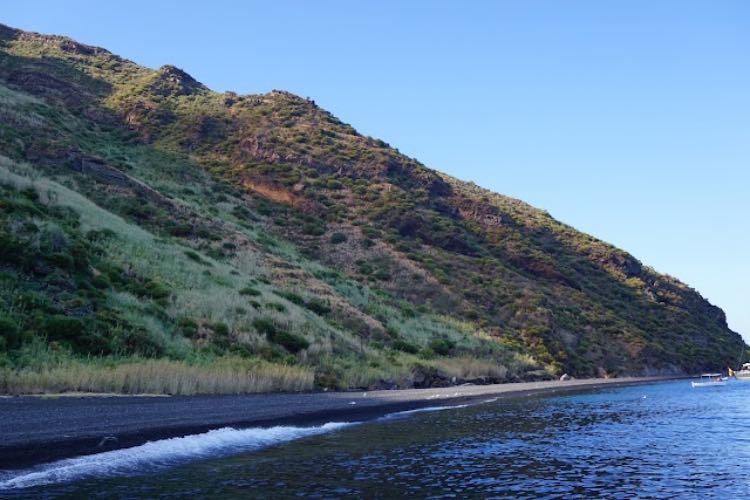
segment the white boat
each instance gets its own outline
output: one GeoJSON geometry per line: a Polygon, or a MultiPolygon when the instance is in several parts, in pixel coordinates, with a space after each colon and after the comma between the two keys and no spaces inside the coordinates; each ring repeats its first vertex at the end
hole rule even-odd
{"type": "Polygon", "coordinates": [[[750,381],[750,363],[744,363],[741,369],[737,371],[730,370],[730,376],[734,376],[738,380],[746,381],[750,381]]]}
{"type": "Polygon", "coordinates": [[[718,373],[707,373],[701,375],[700,380],[691,382],[693,388],[707,387],[722,386],[726,384],[726,380],[722,376],[722,374],[718,373]]]}

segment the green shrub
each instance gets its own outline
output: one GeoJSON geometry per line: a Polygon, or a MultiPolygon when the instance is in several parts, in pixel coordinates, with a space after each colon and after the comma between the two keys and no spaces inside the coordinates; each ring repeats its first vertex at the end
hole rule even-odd
{"type": "Polygon", "coordinates": [[[271,319],[267,318],[256,318],[252,323],[253,326],[258,333],[267,335],[272,335],[277,332],[277,328],[275,324],[271,319]]]}
{"type": "Polygon", "coordinates": [[[84,332],[84,324],[80,319],[59,315],[54,315],[44,319],[41,330],[45,334],[52,340],[74,340],[81,336],[84,332]]]}
{"type": "Polygon", "coordinates": [[[204,260],[199,254],[194,251],[190,250],[186,250],[184,253],[189,259],[194,261],[202,265],[206,266],[210,266],[213,265],[209,262],[204,260]]]}
{"type": "Polygon", "coordinates": [[[313,298],[304,305],[310,310],[316,314],[321,315],[319,316],[325,315],[331,312],[331,308],[327,303],[322,300],[317,298],[313,298]]]}
{"type": "Polygon", "coordinates": [[[104,290],[104,289],[108,289],[112,286],[112,282],[106,274],[100,274],[92,278],[91,282],[96,288],[104,290]]]}
{"type": "Polygon", "coordinates": [[[172,291],[166,284],[154,280],[150,280],[145,283],[143,287],[145,291],[145,295],[153,299],[157,300],[166,299],[171,295],[172,291]]]}
{"type": "Polygon", "coordinates": [[[339,190],[343,188],[343,186],[342,182],[336,179],[331,178],[327,180],[326,185],[327,188],[333,190],[339,190]]]}
{"type": "Polygon", "coordinates": [[[204,227],[198,229],[196,233],[199,238],[215,241],[218,241],[222,238],[218,234],[204,227]]]}
{"type": "Polygon", "coordinates": [[[406,341],[400,339],[393,342],[393,348],[400,351],[411,354],[415,354],[419,352],[419,348],[415,345],[406,341]]]}
{"type": "Polygon", "coordinates": [[[71,254],[64,253],[59,252],[57,253],[52,253],[45,255],[46,259],[53,265],[60,268],[65,269],[72,269],[74,266],[74,260],[71,254]]]}
{"type": "Polygon", "coordinates": [[[8,318],[0,318],[0,351],[7,349],[13,349],[19,346],[20,340],[19,330],[17,324],[8,318]]]}
{"type": "Polygon", "coordinates": [[[269,340],[274,343],[280,345],[290,352],[295,353],[308,348],[310,344],[304,337],[281,330],[277,330],[275,333],[268,335],[269,340]]]}
{"type": "Polygon", "coordinates": [[[447,339],[434,339],[429,342],[428,347],[436,354],[443,356],[449,355],[455,346],[455,342],[451,341],[447,339]]]}
{"type": "Polygon", "coordinates": [[[229,339],[230,329],[226,324],[221,322],[217,322],[212,325],[212,329],[214,333],[212,340],[213,344],[220,350],[225,350],[230,348],[230,337],[229,339]]]}
{"type": "Polygon", "coordinates": [[[287,291],[274,291],[275,294],[297,305],[304,306],[304,299],[299,295],[293,292],[287,291]]]}
{"type": "Polygon", "coordinates": [[[381,269],[375,272],[374,276],[377,280],[386,281],[390,280],[391,276],[389,272],[381,269]]]}
{"type": "Polygon", "coordinates": [[[281,329],[269,318],[257,318],[253,323],[253,327],[258,333],[265,334],[269,341],[279,345],[290,352],[295,353],[310,347],[310,343],[303,337],[288,332],[281,329]]]}
{"type": "Polygon", "coordinates": [[[187,337],[191,337],[197,333],[198,327],[197,323],[193,320],[189,318],[182,318],[178,320],[178,325],[183,335],[187,337]]]}
{"type": "Polygon", "coordinates": [[[347,241],[347,237],[344,233],[338,232],[336,232],[332,234],[330,238],[330,242],[335,245],[335,244],[339,244],[347,241]]]}
{"type": "Polygon", "coordinates": [[[285,312],[287,307],[280,303],[270,302],[265,305],[266,308],[278,311],[279,312],[285,312]]]}
{"type": "Polygon", "coordinates": [[[230,332],[229,328],[226,324],[221,322],[217,322],[212,325],[212,329],[216,335],[223,336],[228,336],[230,332]]]}
{"type": "Polygon", "coordinates": [[[362,232],[369,238],[373,239],[378,238],[382,236],[382,232],[379,230],[372,227],[363,227],[362,232]]]}
{"type": "Polygon", "coordinates": [[[260,296],[261,292],[258,290],[250,286],[247,286],[238,291],[240,295],[249,296],[260,296]]]}
{"type": "Polygon", "coordinates": [[[302,232],[305,234],[315,236],[322,236],[325,232],[325,228],[322,224],[307,223],[303,225],[302,232]]]}
{"type": "Polygon", "coordinates": [[[166,229],[167,233],[173,236],[180,237],[184,237],[189,236],[192,232],[192,225],[185,223],[178,223],[170,220],[167,224],[166,229]]]}
{"type": "Polygon", "coordinates": [[[372,273],[374,270],[371,264],[365,261],[359,260],[356,263],[358,267],[358,271],[362,274],[368,275],[372,273]]]}

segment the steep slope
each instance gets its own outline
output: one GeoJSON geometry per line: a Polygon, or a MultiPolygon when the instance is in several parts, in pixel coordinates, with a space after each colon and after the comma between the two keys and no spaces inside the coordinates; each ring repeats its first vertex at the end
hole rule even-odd
{"type": "Polygon", "coordinates": [[[62,366],[88,354],[126,362],[134,356],[174,359],[189,366],[223,363],[228,359],[252,373],[287,367],[308,384],[337,387],[441,384],[483,376],[485,380],[547,377],[566,372],[580,376],[680,372],[733,364],[745,345],[727,326],[723,312],[676,279],[656,273],[625,252],[579,232],[528,205],[433,171],[378,140],[363,136],[309,100],[281,91],[249,96],[213,92],[175,66],[149,70],[103,50],[64,38],[27,33],[0,26],[0,175],[3,179],[3,303],[9,336],[5,343],[7,365],[39,369],[25,358],[57,356],[62,366]],[[19,260],[20,248],[36,249],[19,260]]]}

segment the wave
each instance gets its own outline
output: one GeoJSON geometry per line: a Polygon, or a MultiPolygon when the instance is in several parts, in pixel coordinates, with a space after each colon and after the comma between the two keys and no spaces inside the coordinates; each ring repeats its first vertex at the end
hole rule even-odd
{"type": "MultiPolygon", "coordinates": [[[[300,427],[290,426],[238,429],[226,427],[199,434],[147,442],[143,445],[61,460],[19,471],[0,471],[0,491],[26,488],[93,478],[126,476],[145,471],[152,471],[206,458],[254,451],[298,439],[330,432],[357,424],[362,422],[331,422],[320,426],[300,427]]],[[[435,406],[390,413],[375,420],[384,421],[407,417],[412,414],[465,408],[467,404],[448,406],[435,406]]]]}
{"type": "Polygon", "coordinates": [[[420,413],[428,412],[441,411],[453,409],[458,409],[465,408],[469,406],[468,404],[459,404],[461,405],[441,406],[434,406],[402,411],[391,413],[383,416],[377,419],[379,421],[385,421],[400,418],[406,417],[413,414],[420,413]]]}
{"type": "Polygon", "coordinates": [[[246,429],[222,428],[199,434],[148,442],[143,445],[62,460],[21,471],[13,471],[12,475],[0,476],[0,490],[18,489],[97,477],[130,475],[141,470],[151,470],[172,466],[189,461],[223,454],[248,452],[305,437],[326,433],[352,425],[346,422],[332,422],[319,426],[306,427],[280,426],[268,428],[250,428],[246,429]]]}

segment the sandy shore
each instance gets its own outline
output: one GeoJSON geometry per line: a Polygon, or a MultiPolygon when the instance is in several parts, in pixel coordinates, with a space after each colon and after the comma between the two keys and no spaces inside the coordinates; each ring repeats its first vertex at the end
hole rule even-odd
{"type": "Polygon", "coordinates": [[[332,421],[351,421],[371,419],[388,413],[436,405],[477,402],[492,397],[518,397],[544,393],[596,389],[608,387],[664,381],[665,377],[644,378],[591,379],[486,385],[472,385],[443,388],[361,392],[335,392],[292,394],[265,394],[236,396],[148,397],[17,397],[0,399],[0,469],[14,469],[62,458],[139,445],[147,441],[198,433],[225,426],[240,427],[283,425],[318,425],[332,421]]]}

